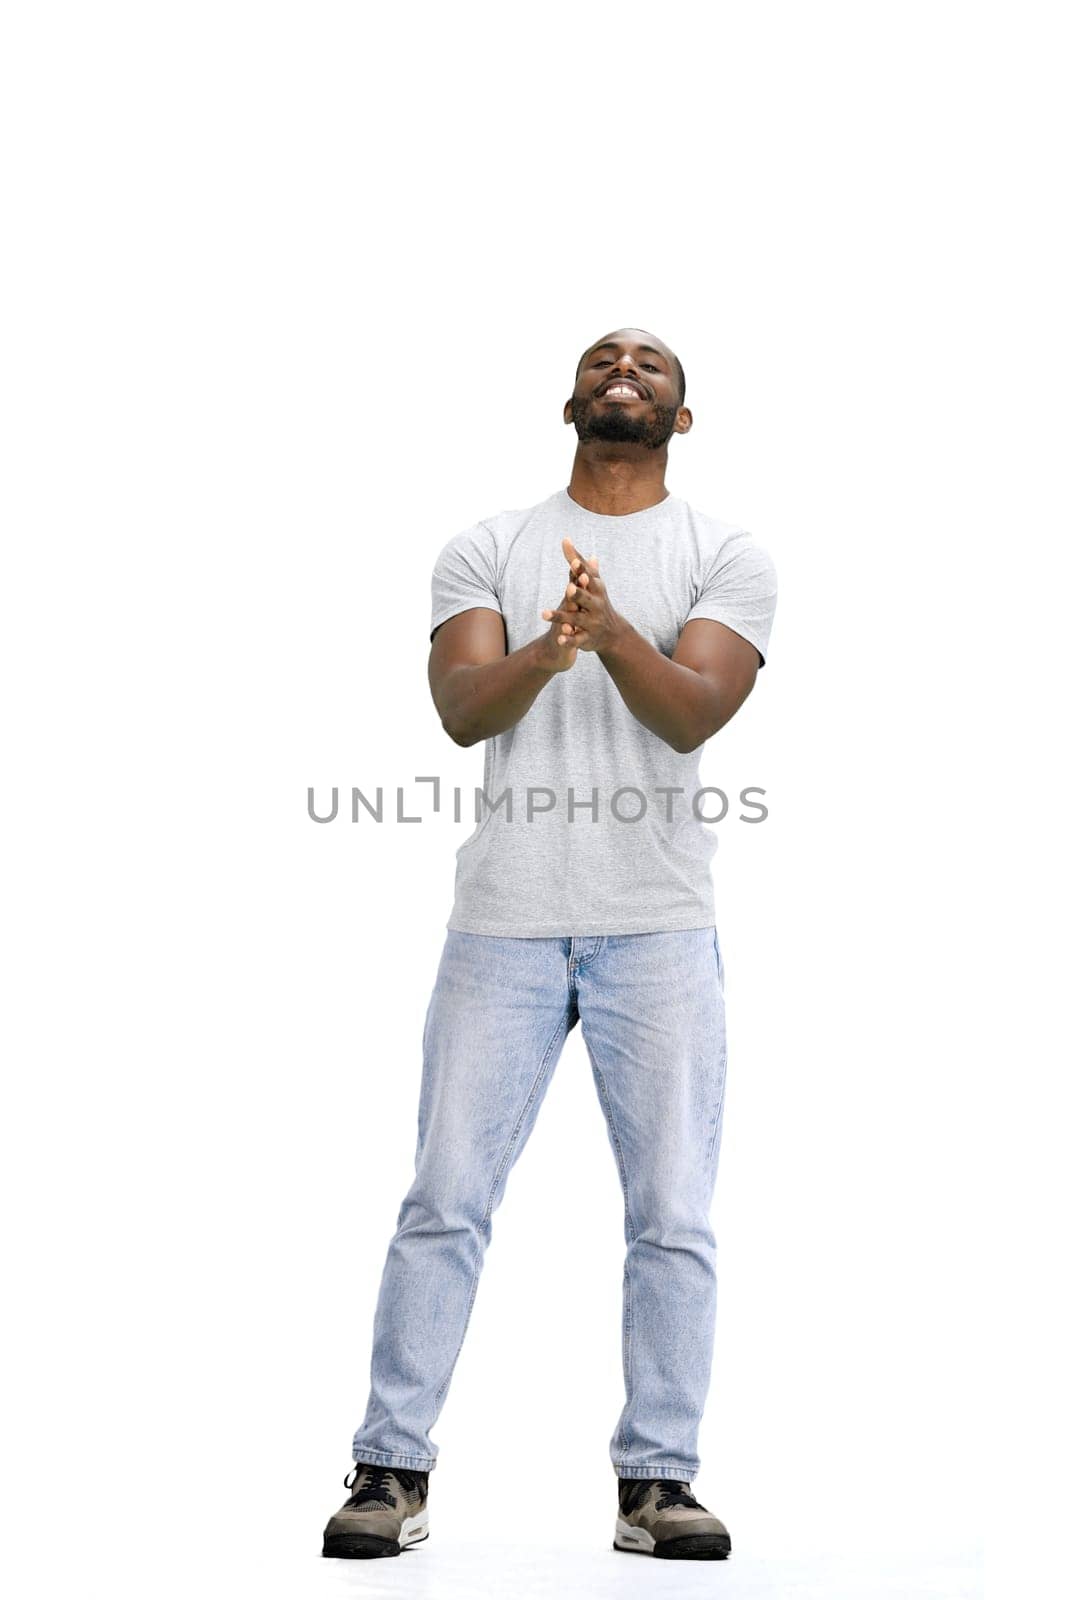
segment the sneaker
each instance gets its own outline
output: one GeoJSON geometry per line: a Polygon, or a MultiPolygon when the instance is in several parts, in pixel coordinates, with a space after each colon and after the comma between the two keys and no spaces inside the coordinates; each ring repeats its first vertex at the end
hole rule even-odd
{"type": "Polygon", "coordinates": [[[619,1507],[614,1544],[614,1549],[666,1558],[693,1559],[726,1559],[729,1555],[732,1543],[724,1524],[697,1501],[690,1492],[690,1485],[676,1480],[619,1479],[619,1507]]]}
{"type": "Polygon", "coordinates": [[[345,1479],[345,1487],[353,1490],[349,1499],[330,1519],[324,1531],[323,1556],[354,1559],[396,1555],[407,1546],[428,1538],[428,1472],[358,1464],[345,1479]]]}

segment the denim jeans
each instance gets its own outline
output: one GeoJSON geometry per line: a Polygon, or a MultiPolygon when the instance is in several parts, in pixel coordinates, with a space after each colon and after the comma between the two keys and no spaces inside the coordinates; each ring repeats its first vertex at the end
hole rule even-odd
{"type": "Polygon", "coordinates": [[[471,1314],[496,1207],[530,1133],[569,1031],[580,1021],[621,1182],[627,1247],[623,1275],[622,1356],[625,1402],[608,1449],[618,1476],[692,1480],[698,1472],[698,1431],[709,1387],[716,1306],[716,1242],[708,1220],[718,1162],[726,1068],[722,957],[715,927],[685,931],[556,938],[495,937],[449,930],[425,1021],[415,1174],[387,1252],[374,1321],[370,1394],[364,1420],[353,1437],[354,1460],[431,1471],[438,1448],[428,1437],[446,1397],[471,1314]]]}

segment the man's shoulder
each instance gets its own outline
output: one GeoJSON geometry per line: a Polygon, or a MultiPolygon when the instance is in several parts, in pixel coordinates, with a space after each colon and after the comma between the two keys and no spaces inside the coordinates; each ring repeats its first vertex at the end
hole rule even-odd
{"type": "Polygon", "coordinates": [[[724,555],[735,553],[740,545],[761,550],[767,549],[762,540],[754,535],[749,526],[706,513],[686,502],[680,500],[679,505],[684,507],[689,520],[701,543],[722,551],[724,555]]]}
{"type": "Polygon", "coordinates": [[[558,491],[533,505],[519,508],[507,508],[481,518],[449,537],[440,555],[454,550],[465,551],[481,551],[498,558],[507,553],[514,541],[524,529],[539,518],[550,517],[558,510],[559,496],[558,491]]]}
{"type": "Polygon", "coordinates": [[[478,525],[498,537],[506,537],[510,533],[517,531],[536,517],[555,514],[559,509],[562,491],[556,491],[532,505],[519,508],[507,508],[480,519],[478,525]]]}
{"type": "Polygon", "coordinates": [[[710,542],[721,543],[730,538],[741,537],[750,537],[746,528],[741,525],[706,512],[680,497],[672,496],[677,508],[677,514],[689,521],[699,535],[710,542]]]}

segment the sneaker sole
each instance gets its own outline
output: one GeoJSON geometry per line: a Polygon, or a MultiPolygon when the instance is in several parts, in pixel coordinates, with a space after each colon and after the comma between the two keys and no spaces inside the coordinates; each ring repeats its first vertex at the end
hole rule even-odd
{"type": "Polygon", "coordinates": [[[399,1555],[401,1551],[428,1538],[429,1532],[425,1514],[404,1521],[398,1539],[389,1539],[382,1536],[355,1533],[324,1536],[322,1556],[343,1559],[368,1559],[399,1555]]]}
{"type": "Polygon", "coordinates": [[[709,1560],[726,1559],[730,1556],[731,1542],[728,1534],[720,1535],[713,1534],[682,1536],[669,1540],[656,1542],[646,1529],[633,1526],[618,1518],[613,1548],[626,1553],[637,1553],[665,1559],[704,1559],[709,1560]]]}

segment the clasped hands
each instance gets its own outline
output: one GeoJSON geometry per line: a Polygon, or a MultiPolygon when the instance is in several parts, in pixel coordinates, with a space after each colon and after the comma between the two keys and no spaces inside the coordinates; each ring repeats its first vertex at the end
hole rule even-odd
{"type": "Polygon", "coordinates": [[[557,647],[552,652],[556,669],[565,670],[574,664],[578,650],[600,652],[616,641],[625,625],[624,620],[613,608],[603,580],[600,576],[598,558],[583,558],[570,539],[564,538],[561,545],[571,574],[563,598],[557,610],[543,609],[542,618],[554,624],[545,637],[548,643],[557,647]]]}

